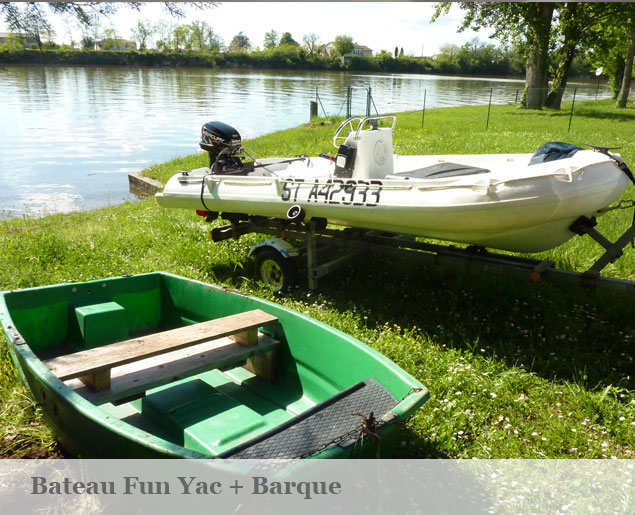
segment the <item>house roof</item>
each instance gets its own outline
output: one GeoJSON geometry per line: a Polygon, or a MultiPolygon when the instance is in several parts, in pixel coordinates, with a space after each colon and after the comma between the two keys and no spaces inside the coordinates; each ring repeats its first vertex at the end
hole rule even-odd
{"type": "Polygon", "coordinates": [[[356,43],[353,43],[353,46],[354,48],[363,50],[372,51],[372,49],[364,45],[360,45],[356,43]]]}
{"type": "Polygon", "coordinates": [[[102,43],[107,41],[109,42],[124,43],[135,44],[135,42],[134,41],[121,38],[105,38],[103,39],[98,41],[98,43],[102,43]]]}
{"type": "MultiPolygon", "coordinates": [[[[368,51],[372,52],[372,49],[364,45],[360,45],[354,42],[353,45],[353,49],[358,49],[364,51],[368,51]]],[[[321,47],[325,49],[331,46],[334,46],[335,42],[330,42],[323,45],[321,47]]]]}

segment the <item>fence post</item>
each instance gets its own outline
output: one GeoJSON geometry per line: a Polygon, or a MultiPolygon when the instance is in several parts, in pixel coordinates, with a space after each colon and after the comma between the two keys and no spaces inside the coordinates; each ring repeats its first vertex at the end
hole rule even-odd
{"type": "Polygon", "coordinates": [[[574,91],[573,99],[571,109],[569,123],[568,132],[570,132],[571,125],[573,112],[574,108],[575,101],[577,89],[577,87],[574,91]]]}
{"type": "MultiPolygon", "coordinates": [[[[318,103],[320,107],[321,106],[324,116],[326,117],[328,116],[325,110],[318,93],[318,89],[316,86],[316,103],[318,103]]],[[[317,113],[315,114],[319,115],[319,113],[317,113]]],[[[341,111],[341,108],[340,109],[341,111]]]]}
{"type": "Polygon", "coordinates": [[[350,85],[349,85],[347,89],[347,118],[351,118],[351,112],[352,106],[351,108],[352,98],[352,89],[350,85]]]}
{"type": "Polygon", "coordinates": [[[315,101],[310,101],[310,116],[309,121],[318,116],[318,103],[315,101]]]}
{"type": "Polygon", "coordinates": [[[372,104],[375,110],[377,116],[379,114],[376,106],[372,97],[372,94],[370,97],[370,101],[372,104]]]}
{"type": "Polygon", "coordinates": [[[489,102],[486,126],[486,130],[488,129],[489,121],[490,118],[491,104],[493,89],[492,87],[490,90],[489,102]]]}
{"type": "Polygon", "coordinates": [[[421,128],[423,129],[424,127],[425,116],[426,98],[427,89],[424,89],[424,98],[423,105],[422,120],[422,124],[421,128]]]}

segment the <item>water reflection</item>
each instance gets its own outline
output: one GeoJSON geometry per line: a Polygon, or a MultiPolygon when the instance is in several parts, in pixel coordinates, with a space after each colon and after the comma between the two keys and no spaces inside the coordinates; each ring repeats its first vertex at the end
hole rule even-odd
{"type": "MultiPolygon", "coordinates": [[[[134,198],[128,191],[127,173],[176,157],[199,151],[197,144],[200,127],[204,122],[214,119],[224,121],[236,127],[244,139],[295,126],[307,120],[309,99],[314,101],[317,89],[321,100],[320,114],[343,115],[348,84],[364,88],[371,87],[375,106],[381,113],[420,109],[425,95],[428,108],[469,104],[487,104],[491,90],[494,103],[512,103],[523,86],[523,80],[419,75],[401,75],[330,72],[104,67],[24,66],[6,66],[0,70],[0,208],[1,216],[41,215],[47,213],[96,208],[134,198]]],[[[353,112],[364,113],[366,108],[365,90],[353,90],[353,112]]],[[[578,88],[577,98],[595,98],[597,83],[570,85],[578,88]]],[[[608,96],[608,91],[603,85],[599,96],[608,96]]]]}

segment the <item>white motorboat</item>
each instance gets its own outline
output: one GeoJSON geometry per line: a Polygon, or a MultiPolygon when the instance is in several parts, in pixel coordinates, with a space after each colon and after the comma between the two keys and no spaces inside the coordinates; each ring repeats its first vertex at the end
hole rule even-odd
{"type": "Polygon", "coordinates": [[[632,176],[622,158],[605,147],[586,150],[567,144],[547,144],[534,154],[437,155],[406,156],[393,154],[392,139],[396,118],[392,115],[349,119],[340,125],[333,139],[338,155],[300,156],[290,158],[244,159],[250,153],[242,147],[238,132],[226,124],[211,121],[203,126],[201,147],[210,153],[210,167],[178,173],[169,180],[162,193],[157,194],[157,203],[166,208],[189,208],[212,213],[226,213],[287,219],[298,221],[314,219],[337,225],[387,231],[518,252],[537,252],[559,246],[575,235],[569,228],[580,217],[597,216],[624,193],[632,176]]]}

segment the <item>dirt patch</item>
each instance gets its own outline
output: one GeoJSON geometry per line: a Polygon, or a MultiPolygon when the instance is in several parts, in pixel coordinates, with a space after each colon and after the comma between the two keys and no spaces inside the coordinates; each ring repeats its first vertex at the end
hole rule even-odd
{"type": "Polygon", "coordinates": [[[28,446],[26,441],[21,445],[17,444],[9,435],[8,439],[6,436],[0,439],[0,459],[60,459],[69,457],[57,443],[52,446],[28,446]]]}
{"type": "Polygon", "coordinates": [[[16,453],[6,453],[0,454],[0,458],[5,459],[62,459],[67,457],[57,446],[53,449],[45,448],[32,448],[16,453]]]}

